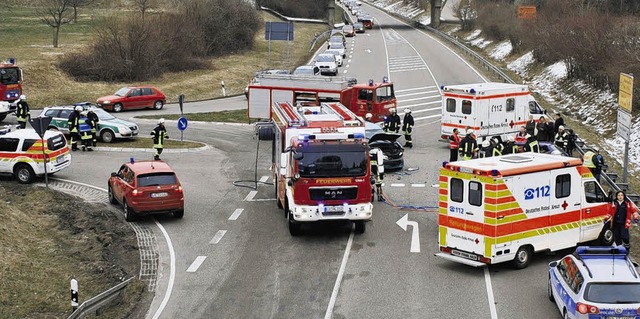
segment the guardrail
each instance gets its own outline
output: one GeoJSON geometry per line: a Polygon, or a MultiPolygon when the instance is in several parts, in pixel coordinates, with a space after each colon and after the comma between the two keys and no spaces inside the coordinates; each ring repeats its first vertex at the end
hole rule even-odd
{"type": "Polygon", "coordinates": [[[127,287],[127,286],[135,277],[131,277],[123,282],[101,293],[94,297],[87,300],[80,305],[67,319],[76,319],[83,318],[88,315],[96,311],[110,302],[123,290],[127,287]]]}
{"type": "Polygon", "coordinates": [[[278,12],[274,10],[267,7],[261,6],[260,9],[266,11],[270,12],[275,15],[276,15],[282,19],[287,21],[294,22],[310,23],[327,24],[328,22],[324,20],[316,19],[296,18],[285,16],[278,12]]]}

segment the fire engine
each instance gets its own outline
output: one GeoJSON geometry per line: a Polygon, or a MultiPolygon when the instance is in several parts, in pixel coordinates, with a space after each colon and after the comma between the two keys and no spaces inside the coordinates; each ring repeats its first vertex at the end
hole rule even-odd
{"type": "Polygon", "coordinates": [[[509,261],[513,261],[515,268],[525,268],[536,251],[556,251],[594,240],[599,240],[602,245],[612,245],[613,236],[609,223],[602,224],[611,204],[609,195],[605,193],[588,168],[582,165],[581,159],[548,154],[530,153],[519,153],[508,155],[447,163],[440,169],[439,184],[439,251],[438,256],[475,267],[509,261]]]}
{"type": "Polygon", "coordinates": [[[365,222],[372,218],[372,181],[370,172],[369,149],[365,136],[365,126],[363,120],[340,103],[323,103],[319,106],[294,106],[289,102],[275,102],[273,106],[271,119],[274,131],[273,164],[274,182],[276,189],[278,207],[284,209],[291,235],[296,236],[302,234],[302,223],[332,220],[341,220],[354,221],[356,233],[365,233],[365,222]]]}
{"type": "Polygon", "coordinates": [[[373,116],[372,121],[376,122],[381,121],[390,113],[390,109],[396,107],[397,103],[394,93],[394,86],[385,77],[381,83],[377,83],[370,79],[368,83],[355,84],[345,77],[325,77],[303,76],[271,74],[256,75],[255,81],[249,87],[248,101],[249,117],[266,119],[271,118],[271,105],[276,102],[289,102],[295,105],[319,105],[323,102],[339,102],[347,107],[357,115],[363,117],[370,112],[373,116]]]}
{"type": "Polygon", "coordinates": [[[534,99],[526,85],[503,83],[478,83],[458,85],[442,86],[442,106],[441,129],[441,139],[445,141],[453,134],[453,129],[458,128],[461,135],[465,135],[467,128],[473,129],[477,137],[483,139],[488,136],[504,136],[517,133],[520,126],[525,125],[531,114],[537,121],[545,112],[534,99]]]}
{"type": "MultiPolygon", "coordinates": [[[[23,72],[21,68],[17,66],[15,58],[11,58],[6,61],[0,61],[0,101],[13,102],[18,99],[22,92],[23,72]]],[[[9,112],[15,109],[12,105],[8,111],[5,103],[0,103],[0,121],[4,120],[9,112]]]]}

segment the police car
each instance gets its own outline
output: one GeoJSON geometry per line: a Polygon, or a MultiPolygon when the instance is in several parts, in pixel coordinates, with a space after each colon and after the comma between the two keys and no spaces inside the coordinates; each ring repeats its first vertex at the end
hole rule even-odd
{"type": "Polygon", "coordinates": [[[575,252],[549,264],[548,298],[555,302],[564,318],[628,319],[633,318],[640,318],[640,276],[635,267],[637,265],[629,258],[628,251],[623,247],[601,247],[579,246],[575,252]]]}

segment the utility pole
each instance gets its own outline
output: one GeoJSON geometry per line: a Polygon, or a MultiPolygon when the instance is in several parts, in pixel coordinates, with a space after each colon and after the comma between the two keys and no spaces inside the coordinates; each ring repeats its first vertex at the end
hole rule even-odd
{"type": "Polygon", "coordinates": [[[442,5],[442,0],[430,0],[431,4],[431,27],[438,28],[440,25],[440,21],[442,5]]]}

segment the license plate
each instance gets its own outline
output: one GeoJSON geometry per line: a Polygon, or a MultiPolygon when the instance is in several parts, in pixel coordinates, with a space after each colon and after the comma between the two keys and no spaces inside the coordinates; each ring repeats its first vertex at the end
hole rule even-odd
{"type": "Polygon", "coordinates": [[[165,197],[169,195],[168,194],[167,192],[162,192],[158,193],[152,193],[151,196],[153,198],[165,197]]]}
{"type": "Polygon", "coordinates": [[[478,258],[476,255],[465,252],[460,251],[456,250],[452,250],[451,254],[460,257],[461,257],[472,260],[478,260],[478,258]]]}
{"type": "Polygon", "coordinates": [[[58,158],[57,156],[56,163],[61,163],[65,161],[66,160],[66,156],[59,156],[58,158]]]}

